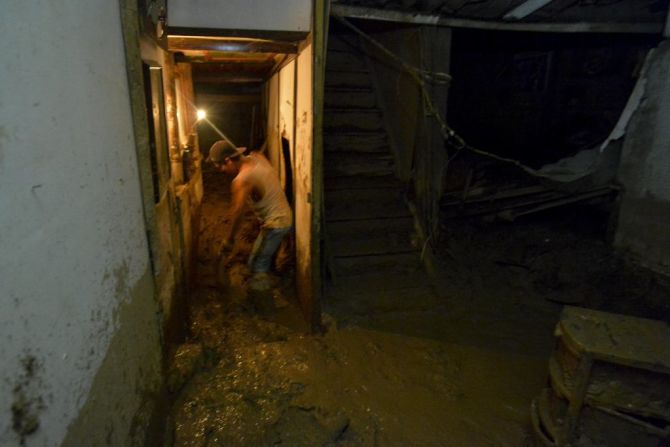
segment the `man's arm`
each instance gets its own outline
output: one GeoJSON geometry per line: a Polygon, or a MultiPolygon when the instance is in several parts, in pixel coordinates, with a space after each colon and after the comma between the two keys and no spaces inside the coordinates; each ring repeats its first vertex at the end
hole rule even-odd
{"type": "Polygon", "coordinates": [[[251,192],[251,185],[247,182],[241,179],[236,179],[231,184],[232,200],[231,207],[229,211],[230,225],[224,239],[223,246],[224,251],[232,248],[235,235],[242,219],[243,210],[245,203],[251,192]]]}

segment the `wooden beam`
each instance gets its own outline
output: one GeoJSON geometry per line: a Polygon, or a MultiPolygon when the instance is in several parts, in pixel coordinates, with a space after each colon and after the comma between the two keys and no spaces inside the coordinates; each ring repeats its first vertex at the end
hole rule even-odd
{"type": "Polygon", "coordinates": [[[195,50],[204,51],[211,51],[231,53],[272,53],[297,54],[297,43],[293,42],[282,42],[258,39],[242,38],[232,38],[189,36],[176,36],[170,35],[168,38],[168,49],[171,51],[191,51],[195,50]]]}
{"type": "Polygon", "coordinates": [[[206,28],[199,28],[177,27],[171,26],[168,30],[169,36],[198,36],[207,37],[214,36],[230,38],[244,38],[259,39],[283,42],[299,42],[307,38],[308,32],[298,31],[283,31],[261,30],[216,29],[206,28]]]}
{"type": "Polygon", "coordinates": [[[422,25],[429,25],[460,28],[485,29],[491,30],[572,33],[624,33],[647,34],[662,34],[664,24],[659,22],[639,23],[611,23],[579,22],[566,23],[512,22],[476,20],[447,17],[438,15],[422,14],[373,8],[333,4],[331,8],[331,14],[336,16],[363,19],[422,25]]]}
{"type": "Polygon", "coordinates": [[[259,84],[265,81],[265,77],[254,74],[243,74],[228,73],[224,74],[212,74],[202,75],[198,74],[193,77],[193,82],[200,84],[223,84],[232,83],[239,84],[250,83],[252,84],[257,83],[259,84]]]}
{"type": "Polygon", "coordinates": [[[520,20],[532,14],[538,10],[544,7],[554,0],[527,0],[520,4],[505,14],[503,17],[504,20],[520,20]]]}

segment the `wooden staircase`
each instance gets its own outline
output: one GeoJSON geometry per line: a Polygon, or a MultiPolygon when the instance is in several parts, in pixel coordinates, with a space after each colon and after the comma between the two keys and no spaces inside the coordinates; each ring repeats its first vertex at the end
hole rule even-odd
{"type": "Polygon", "coordinates": [[[410,275],[420,269],[418,250],[413,245],[413,220],[406,201],[406,186],[396,178],[393,158],[381,110],[377,105],[376,95],[367,59],[348,43],[353,37],[342,38],[331,33],[326,62],[324,128],[324,156],[326,243],[326,253],[333,284],[356,284],[354,277],[367,276],[410,275]]]}

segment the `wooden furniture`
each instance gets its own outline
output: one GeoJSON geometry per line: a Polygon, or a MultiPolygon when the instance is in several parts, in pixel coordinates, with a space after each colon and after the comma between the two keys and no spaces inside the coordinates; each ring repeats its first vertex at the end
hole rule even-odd
{"type": "Polygon", "coordinates": [[[566,306],[556,328],[556,347],[549,362],[549,385],[531,405],[531,414],[535,434],[541,445],[550,446],[662,447],[670,445],[670,326],[660,321],[638,318],[574,307],[566,306]]]}

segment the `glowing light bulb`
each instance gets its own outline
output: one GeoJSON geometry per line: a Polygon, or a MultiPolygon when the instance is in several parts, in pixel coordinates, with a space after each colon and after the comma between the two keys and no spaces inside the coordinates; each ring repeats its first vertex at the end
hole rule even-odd
{"type": "Polygon", "coordinates": [[[207,115],[205,110],[199,109],[198,108],[196,115],[198,120],[200,120],[205,119],[207,115]]]}

